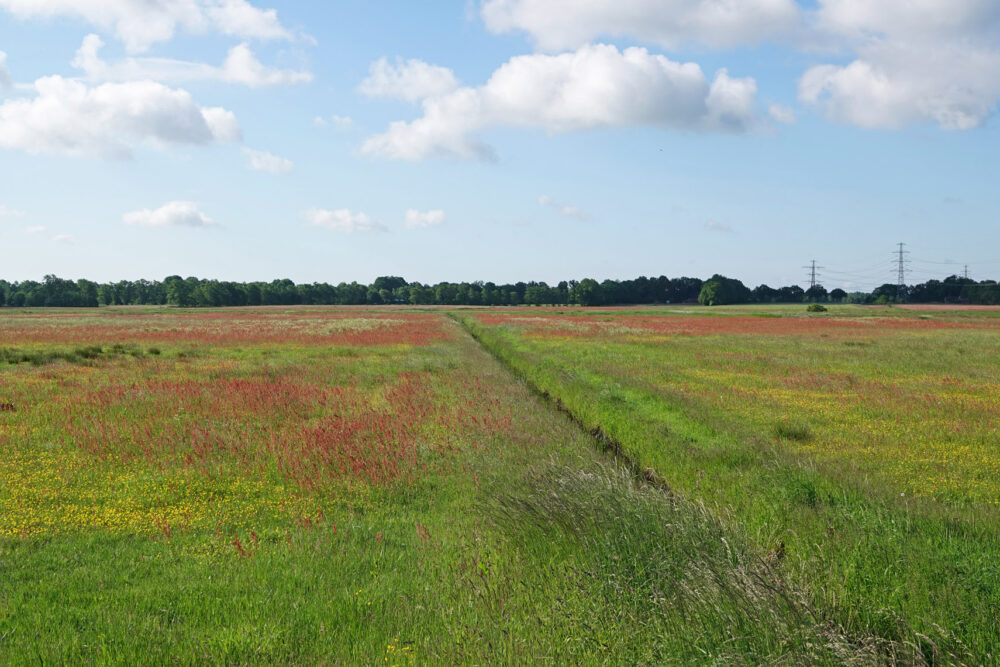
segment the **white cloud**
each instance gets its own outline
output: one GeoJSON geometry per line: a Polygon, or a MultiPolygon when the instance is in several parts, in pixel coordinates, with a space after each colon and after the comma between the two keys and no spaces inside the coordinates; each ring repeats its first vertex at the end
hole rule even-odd
{"type": "Polygon", "coordinates": [[[83,72],[91,82],[150,80],[168,83],[180,83],[192,81],[211,80],[254,87],[259,87],[308,83],[314,78],[311,73],[292,70],[283,70],[268,67],[259,62],[247,44],[240,44],[231,49],[222,65],[218,67],[202,63],[162,58],[140,57],[130,57],[115,63],[109,63],[100,59],[99,52],[104,43],[99,36],[92,34],[85,37],[72,62],[73,66],[83,72]]]}
{"type": "Polygon", "coordinates": [[[366,96],[373,97],[394,98],[414,102],[430,97],[437,97],[451,92],[459,87],[459,82],[450,69],[429,64],[420,60],[412,59],[406,61],[398,60],[394,66],[385,57],[371,63],[369,75],[359,86],[359,91],[366,96]]]}
{"type": "Polygon", "coordinates": [[[861,57],[844,66],[821,65],[810,68],[799,81],[799,99],[816,107],[832,120],[874,129],[896,129],[913,124],[930,122],[951,130],[968,130],[979,126],[992,113],[1000,99],[1000,50],[980,49],[957,43],[931,49],[926,45],[882,44],[864,49],[861,57]]]}
{"type": "Polygon", "coordinates": [[[199,108],[188,92],[149,81],[104,84],[94,87],[58,76],[40,78],[34,83],[35,97],[9,99],[0,104],[0,148],[24,150],[29,153],[59,153],[73,155],[97,155],[105,157],[129,157],[135,144],[150,144],[156,146],[185,145],[202,145],[240,140],[241,131],[233,113],[222,108],[199,108]]]}
{"type": "Polygon", "coordinates": [[[591,45],[569,53],[554,55],[534,54],[515,57],[495,71],[486,84],[477,88],[465,87],[423,100],[423,116],[411,122],[393,122],[385,133],[370,137],[361,148],[364,154],[395,159],[416,160],[433,156],[491,159],[493,151],[476,137],[481,131],[498,126],[540,128],[552,133],[607,127],[647,126],[702,131],[745,131],[753,122],[757,83],[751,78],[731,78],[725,70],[719,70],[711,84],[696,63],[678,63],[638,47],[621,51],[610,45],[591,45]]]}
{"type": "Polygon", "coordinates": [[[539,206],[548,207],[554,209],[559,216],[585,222],[593,219],[592,215],[586,211],[574,205],[561,203],[546,195],[542,195],[538,199],[539,206]]]}
{"type": "Polygon", "coordinates": [[[249,168],[258,171],[263,171],[275,174],[291,172],[295,164],[290,160],[271,154],[267,152],[244,148],[243,153],[249,168]]]}
{"type": "Polygon", "coordinates": [[[314,208],[304,212],[303,216],[311,225],[330,230],[345,233],[383,231],[387,231],[387,227],[380,223],[373,221],[371,217],[364,213],[354,213],[347,209],[330,210],[314,208]]]}
{"type": "Polygon", "coordinates": [[[56,243],[71,243],[75,240],[73,235],[67,234],[57,234],[52,237],[52,241],[56,243]]]}
{"type": "Polygon", "coordinates": [[[339,130],[345,130],[353,126],[354,121],[350,116],[332,115],[328,117],[318,116],[314,117],[314,125],[321,127],[325,127],[331,124],[339,130]]]}
{"type": "Polygon", "coordinates": [[[38,234],[43,233],[47,231],[47,227],[39,225],[34,226],[30,226],[25,229],[25,233],[32,234],[38,234]]]}
{"type": "Polygon", "coordinates": [[[206,4],[205,11],[209,19],[223,34],[245,38],[252,38],[266,40],[285,40],[292,39],[292,34],[282,26],[274,9],[261,10],[242,0],[216,0],[206,4]]]}
{"type": "Polygon", "coordinates": [[[670,48],[692,43],[699,43],[714,47],[729,47],[747,44],[756,44],[793,31],[800,22],[800,9],[794,0],[614,0],[487,0],[482,5],[481,15],[488,29],[496,34],[517,31],[527,32],[540,49],[553,51],[576,48],[599,38],[632,38],[670,48]]]}
{"type": "Polygon", "coordinates": [[[870,3],[864,0],[821,0],[815,16],[817,26],[838,38],[857,57],[846,65],[821,64],[809,69],[799,81],[799,99],[816,107],[832,120],[874,129],[895,129],[918,123],[934,123],[945,129],[964,130],[980,126],[1000,102],[1000,79],[996,74],[1000,66],[1000,4],[990,0],[882,0],[870,3]]]}
{"type": "Polygon", "coordinates": [[[4,51],[0,51],[0,89],[7,88],[13,85],[13,82],[6,63],[7,55],[4,51]]]}
{"type": "Polygon", "coordinates": [[[268,67],[259,62],[246,44],[241,44],[231,49],[221,69],[222,80],[233,83],[238,83],[253,87],[295,84],[312,82],[313,78],[311,73],[292,70],[284,70],[268,67]]]}
{"type": "Polygon", "coordinates": [[[733,233],[734,231],[730,225],[713,220],[707,220],[704,226],[707,230],[716,232],[727,233],[733,233]]]}
{"type": "Polygon", "coordinates": [[[939,39],[943,37],[960,37],[981,40],[995,38],[1000,27],[1000,6],[991,0],[877,0],[820,0],[816,15],[818,24],[826,30],[849,37],[866,38],[873,36],[887,36],[895,38],[907,38],[919,35],[939,39]]]}
{"type": "Polygon", "coordinates": [[[794,109],[775,103],[771,103],[768,107],[768,113],[770,117],[778,123],[787,124],[794,124],[797,119],[794,109]]]}
{"type": "Polygon", "coordinates": [[[130,225],[161,228],[170,227],[190,227],[194,228],[211,226],[215,224],[213,220],[200,211],[196,203],[187,201],[171,201],[154,210],[144,209],[123,214],[123,222],[130,225]]]}
{"type": "Polygon", "coordinates": [[[195,35],[211,31],[241,38],[268,40],[293,38],[291,32],[281,25],[275,10],[258,9],[243,0],[0,0],[0,9],[5,9],[20,19],[40,18],[44,19],[62,16],[78,18],[102,30],[113,32],[131,53],[145,51],[153,44],[171,39],[179,29],[195,35]]]}
{"type": "Polygon", "coordinates": [[[25,216],[24,212],[12,209],[9,208],[5,205],[0,204],[0,218],[8,217],[13,218],[21,218],[25,216]]]}
{"type": "Polygon", "coordinates": [[[445,212],[439,209],[422,212],[415,209],[411,209],[406,211],[404,219],[404,224],[407,229],[421,229],[440,225],[444,223],[446,219],[445,212]]]}

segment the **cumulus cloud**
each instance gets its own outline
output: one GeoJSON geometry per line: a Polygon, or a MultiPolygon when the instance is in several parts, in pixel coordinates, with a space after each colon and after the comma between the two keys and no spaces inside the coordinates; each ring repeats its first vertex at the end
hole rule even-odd
{"type": "Polygon", "coordinates": [[[444,223],[446,219],[445,212],[439,209],[424,212],[414,209],[410,209],[406,211],[404,218],[404,226],[408,229],[421,229],[440,225],[444,223]]]}
{"type": "Polygon", "coordinates": [[[990,0],[881,0],[874,2],[867,0],[819,0],[816,15],[818,24],[823,28],[842,35],[863,38],[874,36],[909,37],[920,35],[927,37],[961,37],[977,39],[993,39],[1000,27],[1000,6],[990,0]]]}
{"type": "Polygon", "coordinates": [[[74,235],[66,234],[57,234],[52,237],[52,241],[56,243],[60,243],[65,244],[72,243],[75,239],[74,235]]]}
{"type": "Polygon", "coordinates": [[[631,38],[671,48],[690,43],[699,43],[718,48],[759,43],[794,30],[800,21],[800,10],[795,0],[647,0],[505,0],[486,0],[482,5],[481,14],[487,28],[494,33],[526,32],[542,50],[553,51],[576,48],[598,38],[631,38]]]}
{"type": "Polygon", "coordinates": [[[190,227],[195,228],[211,226],[215,224],[213,220],[200,211],[196,203],[187,201],[171,201],[154,210],[144,209],[126,213],[123,217],[123,222],[130,225],[138,226],[164,228],[171,227],[190,227]]]}
{"type": "Polygon", "coordinates": [[[801,78],[799,84],[799,100],[818,108],[831,120],[873,129],[896,129],[912,124],[929,122],[951,130],[968,130],[979,126],[992,113],[1000,99],[1000,79],[995,75],[1000,69],[1000,50],[982,49],[956,43],[932,49],[924,45],[882,44],[864,49],[862,57],[846,65],[821,65],[810,68],[801,78]]]}
{"type": "Polygon", "coordinates": [[[838,37],[857,57],[846,65],[820,64],[809,69],[799,81],[799,99],[815,107],[832,120],[874,129],[895,129],[918,123],[933,123],[945,129],[965,130],[980,126],[1000,101],[1000,79],[996,76],[1000,63],[1000,4],[986,0],[884,0],[876,3],[862,0],[821,0],[816,13],[816,26],[838,37]]]}
{"type": "Polygon", "coordinates": [[[12,209],[9,208],[5,205],[0,204],[0,218],[20,218],[25,216],[24,212],[12,209]]]}
{"type": "Polygon", "coordinates": [[[534,54],[515,57],[495,71],[486,84],[477,88],[467,87],[423,99],[423,116],[411,122],[393,122],[385,133],[368,138],[361,149],[365,154],[393,159],[416,160],[433,156],[492,159],[493,150],[478,139],[478,133],[495,126],[541,128],[551,133],[575,131],[606,127],[645,126],[702,131],[744,132],[753,122],[757,83],[751,78],[731,78],[723,68],[710,83],[697,64],[675,62],[641,48],[618,49],[609,45],[590,45],[573,52],[556,55],[534,54]]]}
{"type": "Polygon", "coordinates": [[[385,57],[371,63],[369,75],[359,86],[359,91],[366,96],[401,99],[410,102],[415,102],[426,98],[440,96],[451,92],[459,87],[459,82],[451,70],[447,68],[429,64],[417,59],[403,61],[399,59],[392,65],[385,57]]]}
{"type": "Polygon", "coordinates": [[[39,78],[34,84],[35,96],[10,99],[0,104],[0,148],[23,150],[31,154],[50,153],[126,158],[135,144],[150,144],[155,146],[196,145],[238,141],[242,132],[232,112],[219,108],[202,108],[197,106],[188,92],[150,81],[104,84],[94,87],[58,76],[39,78]]]}
{"type": "Polygon", "coordinates": [[[347,209],[328,210],[316,208],[312,208],[302,213],[306,220],[313,226],[343,233],[387,231],[387,227],[375,221],[365,213],[355,213],[347,209]]]}
{"type": "Polygon", "coordinates": [[[158,0],[154,2],[135,0],[0,0],[0,7],[23,19],[67,16],[79,19],[99,28],[114,33],[125,45],[130,52],[143,52],[153,44],[171,39],[179,29],[198,35],[210,31],[241,38],[268,40],[293,38],[293,34],[280,23],[275,10],[256,8],[245,0],[158,0]]]}
{"type": "Polygon", "coordinates": [[[7,55],[4,51],[0,51],[0,89],[10,87],[13,83],[6,63],[7,55]]]}
{"type": "Polygon", "coordinates": [[[253,170],[267,172],[275,174],[291,172],[295,164],[290,160],[272,154],[267,152],[244,148],[243,153],[249,168],[253,170]]]}
{"type": "Polygon", "coordinates": [[[39,225],[34,226],[30,226],[25,229],[25,233],[30,234],[39,234],[43,233],[47,231],[47,227],[39,225]]]}
{"type": "Polygon", "coordinates": [[[538,203],[540,206],[552,208],[559,216],[585,222],[593,219],[592,215],[586,211],[574,205],[559,202],[547,195],[543,195],[538,198],[538,203]]]}
{"type": "Polygon", "coordinates": [[[120,81],[151,80],[166,83],[182,83],[191,81],[212,80],[252,87],[259,87],[308,83],[313,79],[312,73],[267,67],[257,59],[246,43],[231,48],[222,66],[214,66],[202,63],[162,58],[130,57],[114,63],[109,63],[101,59],[99,52],[104,43],[99,36],[92,34],[85,37],[72,62],[73,66],[82,71],[89,81],[120,81]]]}

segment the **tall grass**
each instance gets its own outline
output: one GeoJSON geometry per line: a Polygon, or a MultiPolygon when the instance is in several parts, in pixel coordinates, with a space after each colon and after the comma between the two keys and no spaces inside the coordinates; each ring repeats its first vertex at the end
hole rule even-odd
{"type": "MultiPolygon", "coordinates": [[[[782,553],[787,577],[804,594],[809,606],[853,636],[868,636],[892,646],[917,646],[930,662],[990,662],[1000,639],[1000,631],[993,620],[1000,611],[1000,573],[993,564],[1000,555],[1000,516],[988,507],[951,506],[928,499],[900,497],[875,474],[818,462],[780,445],[782,439],[795,443],[808,441],[812,432],[808,423],[778,420],[777,433],[758,430],[755,423],[743,423],[667,386],[648,383],[645,370],[662,358],[671,363],[670,346],[649,346],[636,342],[531,339],[503,326],[484,326],[469,315],[462,320],[487,348],[545,395],[552,397],[588,429],[600,430],[640,467],[649,467],[670,486],[693,498],[700,498],[732,528],[744,532],[762,552],[782,553]]],[[[699,344],[708,355],[718,339],[699,344]]]]}

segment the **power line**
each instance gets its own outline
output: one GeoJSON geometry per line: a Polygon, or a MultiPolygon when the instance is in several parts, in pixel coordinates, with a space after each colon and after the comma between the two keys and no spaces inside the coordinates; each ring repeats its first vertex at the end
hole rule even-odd
{"type": "Polygon", "coordinates": [[[811,265],[805,266],[801,268],[809,270],[810,289],[815,288],[818,284],[818,275],[817,271],[820,269],[824,269],[825,267],[818,267],[815,259],[811,261],[811,265]]]}
{"type": "Polygon", "coordinates": [[[901,302],[906,286],[906,275],[907,269],[906,267],[909,262],[905,257],[911,253],[905,250],[906,243],[900,242],[898,245],[898,250],[896,254],[898,255],[897,278],[897,300],[901,302]]]}

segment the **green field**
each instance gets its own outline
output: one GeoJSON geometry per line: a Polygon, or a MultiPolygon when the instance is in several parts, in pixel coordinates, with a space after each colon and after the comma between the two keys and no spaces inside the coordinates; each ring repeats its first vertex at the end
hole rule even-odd
{"type": "Polygon", "coordinates": [[[766,308],[444,310],[342,308],[10,310],[0,319],[0,663],[31,663],[372,663],[989,664],[1000,638],[1000,461],[997,457],[1000,319],[991,312],[929,312],[847,307],[812,317],[798,306],[766,308]]]}

